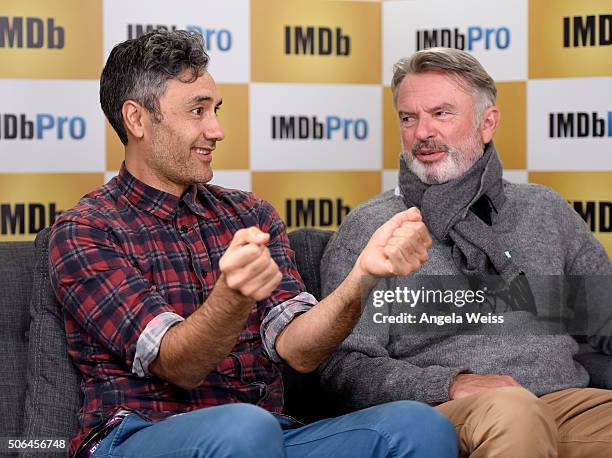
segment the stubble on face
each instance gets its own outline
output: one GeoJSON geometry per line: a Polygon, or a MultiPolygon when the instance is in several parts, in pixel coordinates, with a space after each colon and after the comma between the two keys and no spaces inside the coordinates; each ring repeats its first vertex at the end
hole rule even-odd
{"type": "Polygon", "coordinates": [[[200,183],[206,183],[212,179],[213,173],[211,166],[205,166],[192,155],[191,144],[181,138],[180,134],[162,120],[153,121],[150,144],[151,149],[148,159],[148,165],[153,173],[164,183],[173,184],[186,189],[193,184],[200,183]]]}

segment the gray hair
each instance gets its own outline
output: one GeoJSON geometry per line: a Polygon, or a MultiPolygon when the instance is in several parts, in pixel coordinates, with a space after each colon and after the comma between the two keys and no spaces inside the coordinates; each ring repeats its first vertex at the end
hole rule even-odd
{"type": "Polygon", "coordinates": [[[209,61],[209,57],[204,50],[204,43],[201,35],[194,32],[157,30],[120,43],[112,49],[101,75],[100,84],[100,103],[107,118],[125,146],[128,140],[122,116],[122,107],[126,100],[134,100],[152,113],[156,122],[162,119],[159,102],[166,89],[166,84],[169,79],[179,79],[184,82],[193,82],[205,71],[209,61]]]}
{"type": "Polygon", "coordinates": [[[456,79],[458,84],[467,92],[472,94],[475,104],[474,111],[475,122],[480,122],[483,114],[487,108],[495,105],[497,93],[495,82],[478,61],[468,52],[451,48],[433,48],[419,51],[409,57],[400,59],[394,66],[391,85],[394,105],[397,109],[397,100],[400,85],[406,76],[413,74],[420,74],[430,72],[438,72],[448,74],[456,79]]]}

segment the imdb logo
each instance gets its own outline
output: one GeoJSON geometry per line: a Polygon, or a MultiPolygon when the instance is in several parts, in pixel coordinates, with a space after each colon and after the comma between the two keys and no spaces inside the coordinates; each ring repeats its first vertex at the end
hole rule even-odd
{"type": "Polygon", "coordinates": [[[328,2],[317,0],[307,2],[296,0],[252,0],[251,5],[251,73],[253,82],[381,84],[381,4],[377,2],[328,2]]]}
{"type": "Polygon", "coordinates": [[[252,189],[255,194],[271,203],[279,212],[289,229],[296,229],[302,227],[315,227],[336,230],[351,210],[361,203],[380,193],[381,187],[381,172],[252,172],[252,189]]]}

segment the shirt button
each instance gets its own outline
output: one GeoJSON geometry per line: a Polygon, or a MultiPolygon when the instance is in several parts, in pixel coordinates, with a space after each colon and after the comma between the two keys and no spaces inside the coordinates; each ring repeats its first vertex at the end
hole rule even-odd
{"type": "Polygon", "coordinates": [[[182,225],[180,229],[182,233],[187,233],[189,231],[189,227],[186,225],[182,225]]]}
{"type": "Polygon", "coordinates": [[[206,271],[202,272],[203,279],[204,278],[208,277],[207,276],[207,272],[206,271]]]}

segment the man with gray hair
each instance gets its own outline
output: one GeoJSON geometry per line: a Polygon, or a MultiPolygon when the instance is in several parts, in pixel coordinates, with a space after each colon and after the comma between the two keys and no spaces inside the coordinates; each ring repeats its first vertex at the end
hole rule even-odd
{"type": "MultiPolygon", "coordinates": [[[[517,333],[510,328],[496,336],[483,325],[474,332],[432,331],[431,327],[410,326],[406,303],[395,295],[374,314],[365,311],[358,326],[321,369],[322,384],[352,410],[400,399],[418,400],[433,405],[454,423],[464,457],[612,457],[612,391],[587,388],[590,379],[585,369],[572,358],[579,346],[571,336],[557,332],[537,331],[539,306],[526,278],[530,275],[611,275],[612,269],[608,255],[577,214],[557,193],[541,186],[512,184],[502,179],[502,166],[492,141],[501,113],[495,105],[496,89],[494,81],[476,59],[464,50],[436,48],[418,52],[396,63],[392,84],[393,99],[400,126],[402,146],[398,187],[376,197],[353,210],[328,245],[321,267],[324,296],[342,282],[375,228],[392,215],[416,205],[434,241],[426,261],[414,274],[386,279],[387,293],[405,288],[425,291],[427,282],[447,276],[467,281],[471,286],[492,275],[506,294],[506,320],[521,324],[517,333]]],[[[598,350],[612,354],[609,337],[589,340],[598,350]]],[[[503,317],[499,306],[486,316],[492,323],[503,317]]],[[[447,314],[454,324],[461,323],[453,312],[447,314]]],[[[452,302],[446,312],[460,306],[452,302]]]]}

